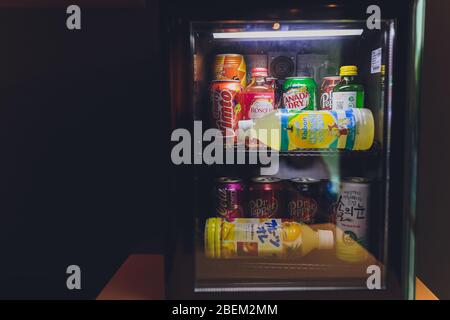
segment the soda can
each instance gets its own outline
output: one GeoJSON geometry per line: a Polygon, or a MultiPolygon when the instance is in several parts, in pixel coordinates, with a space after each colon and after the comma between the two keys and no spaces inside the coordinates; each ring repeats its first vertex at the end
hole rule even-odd
{"type": "Polygon", "coordinates": [[[246,65],[245,60],[243,55],[237,54],[220,54],[215,56],[215,60],[214,71],[216,80],[239,80],[242,86],[245,87],[247,82],[246,75],[246,65]]]}
{"type": "Polygon", "coordinates": [[[334,87],[341,81],[341,77],[339,76],[332,76],[328,77],[324,77],[323,80],[321,87],[320,94],[320,110],[332,110],[332,92],[334,87]]]}
{"type": "Polygon", "coordinates": [[[248,215],[252,218],[282,218],[284,209],[283,184],[283,180],[275,177],[266,177],[262,176],[253,178],[249,187],[248,215]]]}
{"type": "Polygon", "coordinates": [[[231,220],[236,218],[240,218],[244,217],[245,186],[242,180],[238,178],[225,177],[221,177],[216,179],[214,190],[214,198],[215,212],[217,217],[223,218],[227,220],[231,220]]]}
{"type": "Polygon", "coordinates": [[[339,259],[348,262],[360,262],[366,260],[368,256],[367,248],[368,234],[369,203],[370,195],[370,184],[368,179],[356,177],[344,179],[341,183],[338,199],[336,206],[336,254],[339,259]]]}
{"type": "Polygon", "coordinates": [[[317,100],[316,96],[317,86],[315,80],[311,77],[290,77],[285,80],[283,87],[283,107],[287,109],[302,110],[317,110],[317,100]]]}
{"type": "Polygon", "coordinates": [[[317,222],[319,211],[321,192],[321,184],[320,180],[312,178],[295,178],[290,180],[290,187],[288,190],[288,200],[287,211],[290,219],[299,222],[307,224],[313,224],[317,222]]]}
{"type": "Polygon", "coordinates": [[[211,87],[212,113],[212,127],[221,130],[224,137],[232,137],[236,138],[236,132],[238,128],[238,122],[243,118],[243,111],[241,106],[242,94],[243,88],[238,80],[213,80],[211,87]]]}

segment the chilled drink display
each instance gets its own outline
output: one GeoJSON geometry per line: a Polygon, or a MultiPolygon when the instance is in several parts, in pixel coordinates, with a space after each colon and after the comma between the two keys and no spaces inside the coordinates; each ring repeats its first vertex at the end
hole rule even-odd
{"type": "Polygon", "coordinates": [[[334,237],[332,232],[327,230],[321,230],[315,231],[307,225],[280,219],[237,219],[228,222],[220,218],[211,218],[206,221],[204,236],[204,245],[206,257],[214,259],[261,258],[281,258],[290,259],[300,258],[305,256],[314,250],[331,250],[334,246],[334,237]]]}
{"type": "Polygon", "coordinates": [[[370,27],[368,23],[367,4],[345,0],[337,6],[320,4],[313,1],[299,2],[287,7],[244,4],[235,8],[228,5],[205,4],[208,9],[187,5],[167,5],[164,10],[168,15],[164,30],[174,39],[165,39],[170,66],[162,79],[171,82],[166,101],[170,104],[170,123],[177,132],[170,137],[173,143],[171,161],[185,164],[187,170],[176,170],[173,179],[175,200],[178,196],[186,200],[175,205],[176,232],[183,231],[173,244],[172,271],[178,278],[169,280],[175,286],[181,286],[188,297],[247,297],[255,292],[259,298],[278,297],[282,298],[391,297],[407,291],[412,275],[402,272],[411,269],[409,254],[414,243],[409,241],[414,225],[410,213],[415,195],[410,182],[414,182],[418,109],[417,93],[419,57],[422,32],[412,36],[424,23],[410,14],[413,7],[423,13],[422,0],[413,0],[401,7],[384,0],[378,4],[384,15],[370,27]],[[380,266],[381,278],[373,270],[369,266],[380,266]],[[188,269],[184,264],[185,256],[192,256],[188,269]],[[173,10],[181,11],[175,19],[169,15],[173,10]],[[176,281],[186,279],[183,272],[191,274],[188,281],[176,281]],[[370,290],[379,283],[383,290],[370,290]]]}

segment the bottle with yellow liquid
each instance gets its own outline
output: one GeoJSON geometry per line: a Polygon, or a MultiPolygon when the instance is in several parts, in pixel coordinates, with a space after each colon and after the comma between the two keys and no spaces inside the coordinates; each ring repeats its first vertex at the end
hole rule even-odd
{"type": "Polygon", "coordinates": [[[308,110],[307,111],[279,109],[274,111],[259,119],[253,121],[249,120],[239,122],[239,137],[249,136],[251,140],[256,140],[272,149],[280,151],[289,151],[299,149],[336,149],[359,150],[367,150],[371,148],[374,140],[374,120],[372,112],[368,109],[364,108],[359,109],[353,108],[345,110],[322,110],[318,111],[308,110]]]}
{"type": "Polygon", "coordinates": [[[308,226],[304,224],[276,219],[260,219],[238,218],[231,221],[227,221],[221,218],[210,218],[206,221],[205,230],[205,254],[207,258],[222,259],[251,258],[297,258],[302,257],[316,249],[332,249],[334,246],[334,239],[333,232],[328,230],[321,230],[315,231],[308,226]]]}

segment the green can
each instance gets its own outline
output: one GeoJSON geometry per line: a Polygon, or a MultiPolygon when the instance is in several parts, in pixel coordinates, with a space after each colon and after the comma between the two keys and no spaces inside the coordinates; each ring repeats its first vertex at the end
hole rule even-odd
{"type": "Polygon", "coordinates": [[[283,87],[283,107],[287,109],[300,110],[316,110],[317,102],[316,93],[317,89],[317,85],[315,81],[312,77],[290,77],[285,80],[283,87]]]}

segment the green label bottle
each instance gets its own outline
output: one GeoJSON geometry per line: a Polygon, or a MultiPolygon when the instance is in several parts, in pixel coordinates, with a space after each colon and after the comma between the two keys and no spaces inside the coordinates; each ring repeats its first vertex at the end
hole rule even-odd
{"type": "Polygon", "coordinates": [[[340,69],[341,82],[334,87],[332,94],[332,110],[345,110],[351,108],[364,108],[364,87],[359,83],[358,83],[356,78],[358,74],[357,66],[342,66],[340,69]]]}

